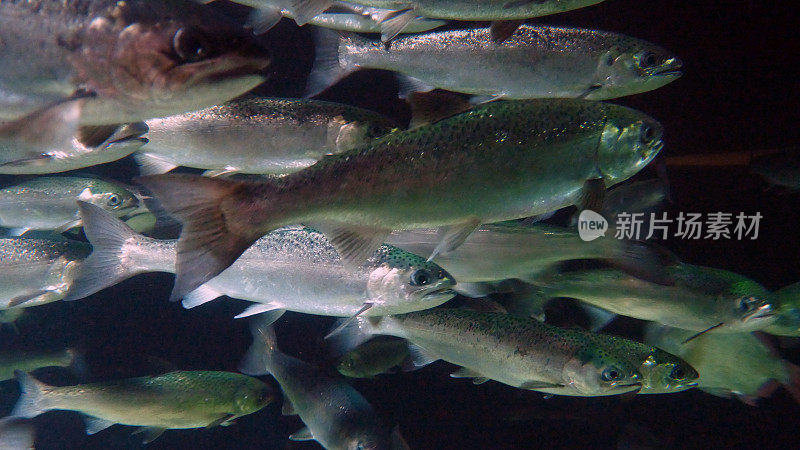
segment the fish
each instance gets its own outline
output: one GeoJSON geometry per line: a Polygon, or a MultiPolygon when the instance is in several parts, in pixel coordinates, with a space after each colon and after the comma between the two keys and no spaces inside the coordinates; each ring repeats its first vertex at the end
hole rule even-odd
{"type": "Polygon", "coordinates": [[[623,338],[593,333],[578,329],[563,329],[532,319],[518,317],[498,312],[481,312],[458,308],[436,308],[405,314],[376,318],[360,317],[344,326],[340,331],[329,338],[333,348],[342,352],[375,335],[388,335],[407,339],[414,365],[423,366],[440,359],[462,367],[450,376],[457,378],[472,378],[476,384],[491,380],[523,389],[534,390],[549,394],[575,396],[604,396],[652,390],[676,392],[693,387],[697,373],[688,363],[662,350],[623,338]]]}
{"type": "MultiPolygon", "coordinates": [[[[516,279],[534,282],[562,262],[577,259],[603,259],[637,274],[662,270],[656,256],[651,254],[648,246],[637,242],[615,239],[599,239],[587,242],[581,239],[576,230],[540,223],[529,225],[520,222],[483,225],[469,235],[459,247],[449,252],[437,255],[433,261],[445,268],[459,283],[477,283],[516,279]]],[[[385,242],[419,255],[431,255],[442,237],[437,229],[415,229],[411,230],[394,231],[385,242]]]]}
{"type": "Polygon", "coordinates": [[[211,170],[216,174],[244,173],[280,175],[296,171],[311,165],[327,154],[340,153],[398,128],[398,125],[376,113],[347,105],[314,100],[266,98],[245,98],[198,111],[167,117],[148,120],[148,144],[135,155],[142,173],[147,175],[166,172],[177,166],[184,166],[211,170]]]}
{"type": "Polygon", "coordinates": [[[252,375],[271,374],[279,383],[284,394],[283,412],[287,415],[299,414],[306,427],[288,437],[294,441],[315,440],[326,449],[408,449],[397,428],[392,433],[379,421],[377,413],[363,396],[343,380],[326,375],[325,371],[298,359],[282,353],[278,347],[274,329],[268,324],[256,318],[250,323],[254,341],[240,365],[241,372],[252,375]]]}
{"type": "Polygon", "coordinates": [[[646,342],[683,358],[699,370],[700,377],[697,381],[699,389],[717,396],[737,398],[746,403],[753,404],[760,398],[768,397],[779,384],[784,386],[794,399],[800,402],[800,367],[783,359],[760,338],[754,333],[707,333],[688,342],[684,341],[694,333],[650,322],[645,328],[645,338],[646,342]]]}
{"type": "Polygon", "coordinates": [[[184,223],[178,247],[176,284],[171,297],[176,300],[221,272],[260,236],[283,225],[302,223],[325,233],[347,264],[357,266],[383,242],[392,230],[446,226],[437,254],[457,248],[481,223],[496,222],[546,213],[573,204],[589,205],[600,199],[605,188],[631,177],[651,161],[663,146],[661,124],[643,113],[622,106],[570,99],[487,102],[466,112],[411,130],[394,132],[343,153],[327,156],[312,166],[279,179],[253,183],[186,175],[167,174],[137,178],[173,216],[184,223]]]}
{"type": "Polygon", "coordinates": [[[25,372],[29,372],[44,367],[60,367],[71,368],[74,372],[79,373],[84,371],[84,363],[82,357],[73,349],[64,349],[59,351],[35,352],[5,351],[0,354],[0,380],[9,380],[15,378],[14,371],[21,370],[25,372]]]}
{"type": "Polygon", "coordinates": [[[67,240],[62,241],[42,239],[4,238],[0,240],[0,308],[30,307],[60,300],[65,296],[83,259],[91,253],[91,247],[83,242],[67,240]]]}
{"type": "Polygon", "coordinates": [[[382,337],[378,337],[362,344],[341,357],[336,366],[338,372],[345,376],[353,378],[370,378],[386,372],[390,369],[401,365],[408,358],[408,347],[404,340],[382,337]]]}
{"type": "Polygon", "coordinates": [[[258,379],[237,373],[214,371],[176,371],[156,376],[151,376],[69,386],[53,386],[45,384],[27,373],[17,370],[15,374],[22,392],[18,401],[11,413],[13,417],[32,418],[51,410],[70,410],[85,414],[86,434],[94,434],[116,424],[142,427],[146,442],[152,441],[167,429],[187,429],[231,424],[236,418],[257,412],[271,402],[273,395],[272,389],[258,379]]]}
{"type": "Polygon", "coordinates": [[[13,120],[60,105],[66,100],[80,98],[78,124],[86,126],[129,123],[194,110],[221,103],[249,91],[265,79],[261,72],[269,63],[268,51],[245,30],[209,7],[187,0],[148,1],[144,0],[83,0],[45,1],[5,0],[0,6],[0,120],[13,120]]]}
{"type": "MultiPolygon", "coordinates": [[[[384,26],[383,22],[395,14],[394,10],[370,7],[343,1],[333,1],[330,6],[319,14],[310,19],[307,23],[316,26],[357,33],[381,33],[384,26]]],[[[282,1],[272,0],[234,0],[238,3],[255,8],[249,17],[248,24],[256,34],[262,34],[270,29],[279,22],[282,17],[296,19],[295,14],[284,6],[282,1]]],[[[400,32],[405,33],[415,33],[427,31],[445,25],[447,21],[420,17],[410,17],[400,32]]]]}
{"type": "Polygon", "coordinates": [[[315,62],[306,87],[309,98],[333,85],[353,71],[361,69],[380,69],[400,73],[400,96],[405,97],[413,91],[429,91],[436,88],[487,98],[519,99],[542,98],[581,98],[593,100],[606,100],[653,90],[678,79],[681,74],[682,61],[666,50],[645,41],[615,33],[585,29],[548,26],[523,25],[502,43],[493,42],[490,28],[479,28],[438,31],[399,37],[393,41],[388,52],[383,46],[364,37],[318,29],[315,36],[316,50],[315,62]]]}
{"type": "Polygon", "coordinates": [[[775,319],[769,291],[757,282],[744,276],[720,269],[682,263],[665,268],[675,284],[671,286],[660,285],[645,281],[615,269],[594,269],[559,273],[537,282],[539,298],[544,299],[560,297],[574,298],[614,313],[684,329],[698,331],[708,330],[713,327],[713,332],[744,332],[762,329],[770,325],[775,319]]]}
{"type": "MultiPolygon", "coordinates": [[[[300,227],[290,227],[274,231],[261,238],[229,268],[182,299],[184,307],[191,308],[225,295],[256,303],[236,317],[261,314],[275,321],[287,310],[311,314],[345,317],[360,315],[382,315],[397,312],[406,312],[438,306],[455,296],[455,280],[440,267],[418,256],[390,246],[382,246],[367,262],[355,271],[347,269],[334,249],[321,233],[300,227]]],[[[81,298],[136,274],[155,271],[175,272],[176,240],[156,240],[140,235],[96,206],[82,202],[80,206],[85,223],[84,230],[94,250],[83,264],[65,300],[81,298]]]]}
{"type": "Polygon", "coordinates": [[[0,419],[0,448],[7,450],[27,450],[34,449],[35,437],[35,430],[32,421],[18,418],[9,417],[0,419]]]}
{"type": "Polygon", "coordinates": [[[81,224],[76,201],[80,200],[95,204],[120,217],[132,212],[138,208],[140,203],[139,198],[131,191],[116,183],[88,177],[62,176],[38,177],[0,190],[0,227],[11,228],[10,235],[19,236],[30,230],[54,230],[62,232],[81,224]]]}
{"type": "Polygon", "coordinates": [[[775,308],[775,314],[776,318],[775,322],[766,327],[764,331],[771,334],[781,336],[800,336],[800,283],[796,283],[777,290],[772,293],[772,301],[775,308]]]}
{"type": "Polygon", "coordinates": [[[51,123],[31,124],[26,125],[26,134],[21,139],[17,137],[6,142],[11,145],[4,146],[3,132],[0,125],[0,174],[24,175],[29,174],[46,174],[64,172],[116,161],[133,153],[147,143],[147,138],[140,137],[147,132],[147,127],[142,121],[121,126],[112,125],[91,136],[79,135],[83,131],[75,128],[75,137],[60,137],[51,135],[51,123]],[[59,143],[69,141],[71,145],[63,148],[59,143]],[[29,139],[30,135],[44,136],[29,139]]]}
{"type": "MultiPolygon", "coordinates": [[[[419,17],[465,21],[495,21],[497,27],[502,27],[504,23],[516,20],[543,16],[580,8],[602,2],[604,0],[524,0],[520,1],[494,0],[477,2],[464,0],[441,1],[425,0],[359,0],[361,4],[374,7],[394,10],[381,20],[383,40],[388,41],[401,32],[409,32],[406,27],[419,17]]],[[[288,0],[285,7],[291,12],[298,25],[313,23],[313,19],[334,4],[331,0],[288,0]]],[[[247,4],[259,3],[259,0],[245,0],[247,4]]]]}

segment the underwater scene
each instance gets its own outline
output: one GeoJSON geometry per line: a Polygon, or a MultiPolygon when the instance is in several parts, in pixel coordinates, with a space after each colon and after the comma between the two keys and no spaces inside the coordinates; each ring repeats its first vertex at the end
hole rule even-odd
{"type": "Polygon", "coordinates": [[[691,2],[612,0],[122,0],[0,0],[0,449],[325,449],[708,448],[796,448],[800,443],[800,149],[795,2],[691,2]]]}

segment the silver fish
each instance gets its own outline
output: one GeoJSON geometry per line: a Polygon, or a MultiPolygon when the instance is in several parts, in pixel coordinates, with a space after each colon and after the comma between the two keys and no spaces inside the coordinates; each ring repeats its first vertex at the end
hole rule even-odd
{"type": "Polygon", "coordinates": [[[682,62],[666,50],[645,41],[614,33],[584,29],[523,25],[508,39],[501,43],[494,42],[489,28],[464,29],[432,32],[401,37],[393,41],[388,51],[380,44],[356,35],[344,35],[319,28],[316,37],[316,62],[309,79],[307,91],[310,96],[319,93],[353,71],[361,69],[382,69],[401,73],[401,97],[413,91],[423,91],[439,88],[467,94],[515,99],[538,98],[581,98],[597,100],[609,99],[652,90],[672,82],[681,75],[682,62]]]}
{"type": "Polygon", "coordinates": [[[127,189],[114,183],[86,177],[39,177],[16,185],[0,189],[0,227],[12,228],[11,235],[20,235],[29,230],[56,230],[60,232],[81,225],[76,200],[93,203],[120,217],[124,216],[139,207],[139,198],[127,189]]]}
{"type": "Polygon", "coordinates": [[[11,238],[9,239],[0,239],[0,308],[21,307],[34,306],[59,300],[63,298],[71,284],[82,259],[90,253],[90,247],[85,243],[74,241],[60,241],[35,239],[11,238]]]}
{"type": "MultiPolygon", "coordinates": [[[[257,303],[236,317],[264,313],[274,321],[287,310],[313,314],[346,317],[362,314],[370,316],[412,311],[438,306],[456,295],[451,289],[455,283],[451,276],[435,264],[415,255],[390,246],[382,246],[366,263],[356,270],[346,268],[334,249],[321,233],[298,227],[277,230],[261,238],[229,268],[183,299],[184,306],[190,308],[224,295],[257,303]]],[[[85,233],[93,246],[93,252],[86,261],[66,300],[81,298],[136,274],[155,271],[175,272],[176,241],[151,239],[138,234],[97,207],[85,203],[81,205],[85,233]]]]}
{"type": "Polygon", "coordinates": [[[253,344],[243,359],[240,370],[245,374],[254,375],[271,374],[279,383],[284,393],[283,414],[297,414],[307,426],[289,437],[293,440],[315,440],[326,449],[400,449],[407,448],[396,428],[393,434],[381,423],[372,407],[362,395],[341,379],[333,378],[314,366],[282,353],[279,349],[274,331],[269,324],[257,319],[252,322],[253,344]]]}
{"type": "Polygon", "coordinates": [[[76,95],[83,97],[79,122],[84,125],[113,124],[131,122],[198,109],[229,100],[253,88],[264,79],[259,73],[269,61],[265,51],[240,27],[228,22],[207,7],[188,0],[146,1],[86,0],[44,1],[4,0],[0,7],[0,119],[15,119],[76,95]]]}
{"type": "Polygon", "coordinates": [[[229,173],[238,172],[261,174],[283,174],[299,170],[311,165],[327,154],[340,153],[388,132],[399,126],[376,113],[346,105],[314,100],[261,98],[248,98],[194,112],[147,121],[149,143],[135,155],[144,174],[163,173],[177,166],[185,166],[229,173]]]}

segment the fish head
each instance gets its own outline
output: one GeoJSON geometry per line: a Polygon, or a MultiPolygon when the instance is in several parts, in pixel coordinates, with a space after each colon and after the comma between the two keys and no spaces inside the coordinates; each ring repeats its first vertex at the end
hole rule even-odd
{"type": "Polygon", "coordinates": [[[248,383],[238,389],[235,395],[234,402],[235,410],[234,415],[237,416],[249,414],[259,410],[271,403],[274,398],[273,390],[267,385],[256,379],[248,380],[248,383]]]}
{"type": "Polygon", "coordinates": [[[624,37],[619,43],[599,55],[595,77],[596,82],[600,87],[589,93],[586,98],[593,100],[601,100],[621,97],[653,90],[663,86],[679,78],[683,74],[680,70],[683,64],[681,60],[666,50],[644,41],[624,37]]]}
{"type": "Polygon", "coordinates": [[[99,180],[95,180],[81,192],[77,199],[85,202],[94,204],[118,217],[123,216],[139,207],[139,201],[138,197],[123,187],[110,183],[104,182],[99,180]]]}
{"type": "Polygon", "coordinates": [[[768,295],[747,294],[736,296],[731,300],[729,297],[726,314],[729,320],[725,323],[739,331],[754,331],[762,329],[770,325],[777,319],[775,309],[767,296],[768,295]]]}
{"type": "Polygon", "coordinates": [[[597,160],[598,170],[602,175],[607,187],[625,180],[636,174],[654,159],[663,147],[663,127],[659,122],[643,113],[632,109],[614,105],[607,105],[609,111],[599,144],[597,160]]]}
{"type": "Polygon", "coordinates": [[[564,380],[568,380],[570,386],[585,395],[612,395],[635,391],[641,388],[641,377],[635,366],[619,352],[615,352],[600,346],[588,346],[569,362],[564,367],[562,376],[564,380]]]}
{"type": "Polygon", "coordinates": [[[639,369],[639,371],[642,375],[643,384],[642,393],[665,393],[682,391],[696,386],[699,375],[697,371],[688,363],[680,358],[660,349],[652,348],[652,352],[647,357],[639,369]]]}
{"type": "Polygon", "coordinates": [[[438,265],[412,253],[388,245],[383,247],[367,262],[371,269],[367,285],[367,301],[373,304],[371,313],[376,314],[382,309],[394,314],[425,309],[440,305],[455,296],[455,281],[451,275],[438,265]]]}
{"type": "Polygon", "coordinates": [[[96,94],[94,101],[87,103],[82,114],[82,123],[120,123],[142,120],[196,110],[222,103],[248,91],[264,81],[261,71],[270,63],[268,53],[252,35],[239,26],[227,21],[221,13],[192,1],[174,0],[151,2],[135,1],[121,2],[106,16],[95,18],[88,27],[88,39],[109,43],[90,50],[76,52],[74,65],[79,67],[79,78],[86,90],[96,94]]]}
{"type": "Polygon", "coordinates": [[[380,433],[380,430],[368,429],[356,430],[358,431],[348,432],[345,430],[339,431],[345,434],[343,445],[339,448],[345,448],[349,450],[372,450],[387,449],[391,448],[387,438],[380,433]]]}

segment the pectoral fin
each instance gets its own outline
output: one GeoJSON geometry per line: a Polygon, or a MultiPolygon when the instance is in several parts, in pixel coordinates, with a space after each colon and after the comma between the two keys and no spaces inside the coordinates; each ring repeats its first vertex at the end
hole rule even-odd
{"type": "Polygon", "coordinates": [[[141,427],[134,432],[134,434],[140,434],[142,438],[142,444],[148,444],[154,441],[164,433],[165,429],[157,427],[141,427]]]}
{"type": "Polygon", "coordinates": [[[427,261],[432,261],[438,254],[445,254],[454,250],[463,243],[466,239],[482,222],[478,219],[472,219],[461,223],[448,226],[441,229],[442,237],[440,242],[434,249],[427,261]]]}
{"type": "Polygon", "coordinates": [[[233,414],[226,414],[206,425],[206,428],[212,428],[214,427],[223,425],[235,417],[233,414]]]}
{"type": "Polygon", "coordinates": [[[535,380],[531,380],[523,383],[518,388],[530,390],[545,389],[553,389],[566,387],[562,384],[559,384],[541,381],[535,380]]]}
{"type": "Polygon", "coordinates": [[[325,337],[326,340],[335,335],[349,325],[355,320],[363,313],[375,305],[370,302],[365,302],[361,308],[352,316],[338,324],[338,326],[328,333],[325,337]]]}
{"type": "Polygon", "coordinates": [[[284,398],[281,411],[283,416],[287,416],[296,415],[297,413],[295,409],[293,404],[288,397],[284,395],[284,398]]]}
{"type": "Polygon", "coordinates": [[[594,211],[601,211],[604,201],[606,190],[605,181],[601,178],[593,178],[585,181],[583,186],[581,189],[576,205],[580,211],[588,209],[594,211]]]}
{"type": "Polygon", "coordinates": [[[84,420],[86,427],[86,434],[94,434],[107,428],[115,425],[115,422],[110,421],[96,417],[90,416],[84,416],[84,420]]]}
{"type": "Polygon", "coordinates": [[[418,368],[428,365],[436,361],[440,358],[430,353],[426,350],[419,346],[410,342],[408,343],[409,350],[409,355],[412,361],[414,366],[418,368]]]}
{"type": "Polygon", "coordinates": [[[302,26],[327,9],[334,3],[330,0],[289,0],[289,8],[295,17],[295,20],[298,26],[302,26]]]}
{"type": "Polygon", "coordinates": [[[416,128],[420,126],[434,123],[457,114],[470,110],[472,106],[467,99],[458,94],[450,92],[437,90],[429,92],[411,92],[405,97],[410,106],[412,115],[409,128],[416,128]]]}
{"type": "Polygon", "coordinates": [[[524,20],[504,20],[502,21],[493,21],[490,27],[490,31],[493,41],[498,44],[502,43],[512,36],[519,26],[524,23],[524,20]]]}
{"type": "Polygon", "coordinates": [[[310,429],[308,427],[304,427],[296,432],[289,436],[289,439],[295,441],[301,441],[314,440],[313,436],[310,429]]]}

